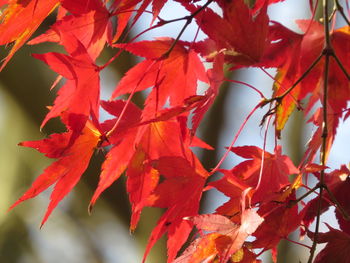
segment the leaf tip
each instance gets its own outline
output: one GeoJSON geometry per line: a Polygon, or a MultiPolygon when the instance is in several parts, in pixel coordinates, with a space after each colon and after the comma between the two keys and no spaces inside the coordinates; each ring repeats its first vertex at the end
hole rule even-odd
{"type": "Polygon", "coordinates": [[[90,203],[88,207],[88,213],[90,217],[92,214],[93,209],[94,205],[94,203],[90,203]]]}

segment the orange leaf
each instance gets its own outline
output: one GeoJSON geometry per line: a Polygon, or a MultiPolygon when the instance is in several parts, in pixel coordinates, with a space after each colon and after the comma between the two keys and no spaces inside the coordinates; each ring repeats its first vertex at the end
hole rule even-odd
{"type": "Polygon", "coordinates": [[[15,42],[13,46],[0,68],[0,72],[19,48],[23,45],[36,30],[42,22],[59,4],[59,0],[34,0],[28,1],[10,0],[8,6],[0,16],[0,21],[2,22],[0,25],[0,45],[4,45],[13,42],[15,42]]]}

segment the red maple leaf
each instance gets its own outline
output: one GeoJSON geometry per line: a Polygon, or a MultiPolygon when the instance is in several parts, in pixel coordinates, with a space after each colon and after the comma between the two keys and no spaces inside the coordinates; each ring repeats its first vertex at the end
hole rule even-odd
{"type": "MultiPolygon", "coordinates": [[[[326,223],[326,224],[330,231],[325,233],[318,233],[317,243],[327,243],[325,247],[318,253],[314,261],[316,263],[332,262],[337,263],[349,263],[350,261],[348,250],[350,246],[350,236],[349,234],[333,228],[326,223]]],[[[313,239],[313,233],[309,232],[308,235],[313,239]]]]}
{"type": "MultiPolygon", "coordinates": [[[[247,66],[258,62],[262,56],[266,46],[267,42],[268,23],[269,19],[267,13],[267,7],[266,3],[262,9],[255,16],[252,10],[245,4],[243,0],[239,0],[235,1],[217,1],[223,11],[223,17],[221,17],[211,9],[207,8],[199,14],[196,18],[197,23],[208,37],[216,43],[216,52],[222,52],[226,55],[225,60],[229,63],[247,66]]],[[[188,7],[191,12],[195,11],[194,7],[188,7]]]]}
{"type": "Polygon", "coordinates": [[[89,207],[90,211],[97,200],[103,191],[119,178],[128,166],[134,154],[132,149],[137,133],[137,124],[139,124],[141,115],[141,110],[131,102],[126,106],[126,103],[120,99],[116,101],[103,101],[101,104],[104,109],[109,113],[117,117],[117,118],[109,120],[101,124],[102,129],[105,134],[112,129],[119,117],[120,118],[119,125],[116,129],[114,135],[108,136],[108,142],[113,145],[112,149],[107,153],[106,158],[103,164],[98,186],[90,202],[89,207]],[[126,109],[123,116],[120,116],[125,106],[126,109]]]}
{"type": "Polygon", "coordinates": [[[163,157],[155,161],[153,165],[163,179],[157,186],[153,192],[148,198],[147,205],[156,207],[167,208],[167,210],[159,220],[156,227],[152,231],[145,253],[144,260],[155,243],[163,234],[167,233],[168,239],[167,243],[168,253],[168,262],[172,262],[187,238],[192,229],[191,225],[184,217],[194,216],[198,214],[199,203],[204,185],[205,179],[208,175],[206,171],[199,165],[198,161],[192,164],[187,160],[181,157],[163,157]]]}
{"type": "MultiPolygon", "coordinates": [[[[290,205],[289,200],[295,200],[295,194],[296,193],[292,192],[283,203],[277,201],[268,203],[259,208],[258,214],[264,217],[264,221],[255,232],[254,235],[256,238],[252,245],[255,248],[262,248],[265,250],[274,249],[272,250],[277,251],[277,246],[281,239],[287,238],[290,233],[297,229],[300,225],[304,212],[298,213],[298,205],[290,205]]],[[[275,262],[277,258],[277,252],[273,253],[275,262]]]]}
{"type": "Polygon", "coordinates": [[[145,254],[145,258],[153,245],[163,234],[168,233],[168,249],[169,261],[176,256],[177,252],[185,241],[192,228],[188,222],[183,220],[183,217],[197,215],[199,202],[205,180],[208,175],[189,148],[191,142],[188,138],[188,132],[184,132],[178,119],[169,115],[163,122],[158,119],[141,122],[141,111],[131,103],[127,104],[121,100],[109,102],[103,102],[102,106],[110,113],[116,116],[116,119],[106,121],[101,126],[104,133],[109,134],[108,141],[114,145],[107,155],[107,159],[103,165],[99,184],[90,204],[90,209],[101,193],[115,181],[126,169],[127,183],[127,188],[132,206],[131,230],[135,229],[142,210],[145,206],[163,207],[168,209],[160,219],[158,224],[153,231],[145,254]],[[114,127],[120,117],[118,126],[114,127]],[[113,129],[117,132],[107,133],[113,129]],[[168,192],[170,187],[172,191],[168,192]]]}
{"type": "Polygon", "coordinates": [[[118,39],[124,30],[129,19],[132,14],[131,12],[125,12],[125,9],[132,8],[132,6],[126,5],[125,1],[118,1],[108,9],[100,0],[82,1],[68,1],[62,1],[62,5],[70,14],[58,19],[54,25],[45,33],[28,42],[28,44],[36,44],[44,42],[59,42],[64,45],[61,40],[60,32],[68,32],[79,40],[83,44],[91,58],[95,61],[105,46],[106,43],[111,44],[118,39]],[[111,18],[114,16],[111,14],[118,15],[118,24],[114,33],[113,30],[114,27],[111,18]]]}
{"type": "MultiPolygon", "coordinates": [[[[350,172],[348,168],[344,165],[339,169],[337,169],[329,173],[325,173],[324,182],[333,195],[345,211],[349,214],[350,212],[350,207],[348,201],[348,194],[350,187],[350,177],[349,179],[350,172]]],[[[320,198],[316,197],[309,202],[305,207],[303,211],[304,211],[305,215],[303,219],[303,224],[308,227],[312,222],[316,216],[318,212],[318,204],[320,198]]],[[[349,221],[345,219],[343,214],[338,208],[336,211],[336,217],[338,221],[341,230],[349,234],[350,234],[350,226],[349,221]]],[[[321,203],[321,214],[329,209],[333,204],[331,201],[332,200],[327,191],[323,194],[324,198],[321,203]]],[[[320,173],[315,173],[318,178],[320,173]]]]}
{"type": "Polygon", "coordinates": [[[262,161],[263,155],[263,151],[259,148],[255,146],[244,146],[240,147],[235,147],[230,150],[243,158],[251,159],[242,162],[233,168],[227,173],[239,178],[247,185],[254,188],[258,187],[253,195],[252,203],[268,201],[276,193],[286,186],[290,184],[288,177],[288,175],[297,174],[299,171],[288,157],[282,154],[281,146],[277,146],[275,150],[275,154],[272,154],[265,151],[263,163],[262,161]]]}
{"type": "Polygon", "coordinates": [[[62,5],[66,10],[72,14],[64,16],[61,20],[56,21],[47,32],[31,40],[28,44],[36,44],[44,42],[60,42],[60,44],[65,45],[65,44],[61,39],[61,32],[68,32],[83,44],[91,58],[95,61],[104,47],[108,37],[111,42],[111,33],[112,27],[108,10],[102,5],[101,1],[97,0],[86,2],[89,4],[79,2],[63,1],[62,5]]]}
{"type": "Polygon", "coordinates": [[[241,209],[240,206],[241,205],[239,199],[243,191],[249,187],[244,181],[237,177],[229,173],[224,171],[225,176],[218,180],[210,183],[209,185],[215,187],[219,191],[226,195],[226,196],[230,198],[228,201],[216,209],[216,212],[222,215],[229,216],[233,216],[238,214],[241,209]]]}
{"type": "Polygon", "coordinates": [[[78,133],[83,128],[88,117],[91,113],[98,118],[99,114],[99,98],[100,86],[99,69],[94,63],[81,42],[72,35],[61,31],[61,40],[70,55],[58,53],[35,54],[34,57],[43,61],[51,67],[55,71],[65,78],[66,78],[66,83],[62,86],[58,92],[58,96],[55,101],[49,112],[46,116],[41,125],[42,128],[51,118],[60,116],[64,112],[69,115],[67,125],[78,133]]]}
{"type": "Polygon", "coordinates": [[[48,167],[44,171],[33,183],[32,186],[9,208],[11,209],[23,201],[35,197],[53,184],[56,184],[49,200],[51,200],[46,213],[42,221],[41,226],[44,224],[53,210],[57,205],[71,190],[75,186],[86,169],[96,146],[97,146],[100,139],[100,134],[90,121],[88,121],[82,131],[80,135],[69,148],[65,147],[72,132],[70,129],[67,133],[55,134],[48,138],[40,141],[30,141],[21,143],[22,146],[32,147],[52,158],[58,158],[58,160],[54,162],[48,167]],[[62,141],[62,146],[57,143],[62,141]]]}
{"type": "Polygon", "coordinates": [[[147,58],[128,71],[122,79],[113,94],[112,98],[128,93],[131,93],[153,87],[146,106],[147,115],[154,117],[154,113],[161,109],[167,101],[168,97],[171,106],[181,106],[186,98],[196,95],[197,87],[197,80],[207,82],[207,79],[204,67],[197,54],[192,50],[187,50],[182,42],[178,42],[170,54],[168,58],[160,59],[170,48],[174,40],[168,38],[151,41],[143,41],[135,43],[123,44],[115,45],[137,55],[147,58]]]}
{"type": "MultiPolygon", "coordinates": [[[[294,85],[294,84],[322,54],[324,47],[324,32],[323,25],[315,21],[309,20],[298,20],[297,22],[304,34],[298,34],[289,30],[283,26],[277,23],[272,24],[269,34],[269,44],[263,57],[258,65],[268,67],[277,67],[278,73],[276,76],[274,87],[275,89],[274,96],[279,96],[283,94],[294,85]]],[[[323,72],[325,60],[323,56],[313,67],[311,71],[287,94],[277,106],[276,119],[276,132],[279,135],[290,115],[298,103],[311,94],[305,113],[309,112],[318,100],[323,103],[323,92],[324,76],[323,72]]],[[[327,156],[333,142],[337,127],[345,109],[350,96],[348,85],[348,80],[336,61],[331,57],[329,66],[328,87],[328,114],[327,118],[329,130],[328,131],[326,153],[327,156]]],[[[345,69],[349,71],[350,67],[347,59],[349,56],[349,45],[345,44],[339,45],[339,43],[350,43],[348,27],[344,27],[331,32],[330,37],[334,50],[345,69]]],[[[321,138],[323,117],[318,110],[311,119],[318,128],[309,143],[309,146],[304,156],[304,162],[312,161],[321,144],[321,138]]]]}

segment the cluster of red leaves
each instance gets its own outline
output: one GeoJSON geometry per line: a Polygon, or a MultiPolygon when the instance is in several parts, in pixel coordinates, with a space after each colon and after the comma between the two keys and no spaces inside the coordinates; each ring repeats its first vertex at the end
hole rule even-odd
{"type": "MultiPolygon", "coordinates": [[[[155,28],[171,22],[158,17],[167,0],[1,0],[0,45],[13,44],[0,69],[3,69],[19,48],[26,43],[31,45],[53,41],[66,49],[66,54],[53,52],[33,55],[59,74],[55,85],[62,79],[66,80],[58,91],[54,104],[42,123],[42,128],[50,119],[59,117],[67,128],[65,133],[53,134],[43,140],[23,142],[22,146],[31,147],[56,160],[38,177],[29,189],[12,207],[54,185],[47,211],[43,219],[42,225],[57,205],[75,186],[86,169],[96,148],[105,147],[109,149],[102,167],[99,184],[90,202],[90,210],[103,192],[124,173],[127,179],[126,187],[132,207],[131,230],[136,228],[142,209],[147,206],[166,209],[151,234],[144,258],[161,235],[167,234],[168,262],[184,263],[207,262],[230,262],[253,263],[262,252],[272,249],[275,260],[277,243],[299,227],[313,239],[315,235],[307,228],[317,215],[320,201],[316,198],[305,205],[296,202],[296,191],[303,186],[302,176],[311,172],[317,177],[326,168],[312,163],[322,143],[323,106],[327,104],[328,135],[326,139],[325,155],[329,152],[339,123],[346,109],[350,94],[349,79],[345,72],[350,72],[350,26],[330,31],[332,51],[340,61],[333,59],[329,62],[328,87],[328,100],[324,102],[324,54],[325,36],[323,27],[319,22],[308,20],[296,21],[302,33],[297,33],[270,19],[267,13],[268,6],[280,0],[257,0],[253,7],[247,6],[243,0],[210,0],[200,6],[193,0],[176,0],[188,10],[188,15],[175,20],[184,20],[189,24],[193,19],[208,38],[201,41],[186,42],[165,37],[153,40],[125,43],[118,41],[128,25],[134,25],[150,4],[155,28]],[[300,101],[308,97],[306,113],[320,100],[322,106],[309,119],[317,126],[299,169],[282,152],[281,146],[276,145],[274,154],[254,146],[231,147],[229,150],[246,160],[229,170],[218,170],[223,174],[221,179],[205,184],[212,172],[206,171],[190,147],[212,148],[194,135],[204,115],[214,101],[224,80],[223,65],[229,65],[231,70],[247,67],[273,68],[277,69],[274,85],[274,98],[281,96],[269,114],[274,113],[276,134],[278,138],[294,107],[300,107],[300,101]],[[100,101],[100,72],[109,65],[97,66],[96,60],[106,45],[145,58],[123,76],[109,101],[100,101]],[[214,187],[230,199],[213,214],[199,215],[199,204],[203,191],[214,187]],[[56,14],[56,22],[43,34],[27,42],[43,20],[53,12],[56,14]],[[130,102],[134,93],[150,88],[150,92],[142,109],[130,102]],[[199,231],[183,254],[177,255],[194,227],[199,231]],[[114,117],[101,123],[99,118],[100,107],[114,117]],[[197,95],[199,81],[209,86],[204,95],[197,95]],[[210,7],[213,1],[221,10],[217,13],[210,7]],[[117,98],[129,93],[128,101],[117,98]],[[248,236],[253,236],[255,241],[247,242],[248,236]],[[299,175],[292,181],[289,176],[294,174],[299,175]]],[[[333,205],[334,197],[343,208],[335,211],[341,230],[329,228],[329,232],[318,235],[315,242],[329,242],[316,258],[316,262],[349,262],[346,252],[350,245],[350,225],[344,218],[344,211],[350,213],[347,197],[350,171],[344,166],[325,175],[324,183],[329,191],[322,198],[321,213],[333,205]]],[[[274,100],[264,99],[257,105],[273,104],[274,100]]],[[[119,59],[117,54],[111,61],[119,59]]],[[[350,116],[346,112],[344,119],[350,116]]]]}

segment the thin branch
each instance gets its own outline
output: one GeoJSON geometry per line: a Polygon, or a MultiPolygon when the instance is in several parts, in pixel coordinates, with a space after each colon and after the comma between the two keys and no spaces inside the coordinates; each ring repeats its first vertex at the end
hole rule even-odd
{"type": "Polygon", "coordinates": [[[346,15],[342,6],[340,5],[339,0],[335,0],[335,4],[337,9],[347,24],[350,26],[350,22],[346,15]]]}
{"type": "Polygon", "coordinates": [[[185,18],[186,20],[186,22],[179,33],[176,38],[173,42],[171,46],[160,58],[160,59],[164,59],[168,58],[170,54],[174,48],[176,44],[179,40],[182,35],[185,31],[186,29],[191,23],[194,17],[196,16],[208,6],[215,0],[208,0],[204,5],[199,8],[193,13],[185,18]]]}
{"type": "Polygon", "coordinates": [[[264,101],[261,106],[263,107],[264,106],[274,101],[278,101],[276,102],[278,103],[287,95],[303,80],[311,71],[317,64],[320,61],[324,54],[322,52],[314,61],[309,67],[299,78],[289,89],[285,91],[282,95],[271,98],[264,101]]]}
{"type": "MultiPolygon", "coordinates": [[[[267,76],[279,85],[284,89],[286,89],[285,85],[284,87],[283,84],[276,79],[276,77],[274,77],[267,71],[262,67],[259,67],[267,76]]],[[[298,104],[298,102],[296,98],[292,95],[290,95],[296,104],[298,104]]],[[[300,107],[300,105],[297,106],[300,107]]]]}
{"type": "Polygon", "coordinates": [[[338,65],[343,72],[345,76],[346,76],[349,81],[350,81],[350,75],[345,68],[343,64],[340,60],[339,58],[334,51],[333,49],[333,51],[330,55],[335,59],[338,65]]]}
{"type": "MultiPolygon", "coordinates": [[[[320,157],[322,166],[326,166],[326,155],[327,147],[328,127],[327,112],[328,94],[328,85],[329,69],[329,65],[330,55],[333,53],[328,51],[332,50],[330,38],[329,25],[328,4],[328,0],[323,0],[323,13],[324,23],[325,45],[324,51],[323,53],[325,57],[324,73],[323,92],[323,114],[322,133],[321,137],[322,137],[321,155],[320,157]]],[[[313,242],[312,246],[310,250],[310,255],[307,263],[312,263],[314,255],[316,250],[317,242],[319,234],[319,229],[321,213],[322,203],[323,194],[325,186],[324,181],[325,172],[323,168],[320,173],[320,177],[319,184],[320,188],[317,209],[317,215],[316,220],[315,233],[313,238],[313,242]]]]}
{"type": "MultiPolygon", "coordinates": [[[[187,20],[185,24],[176,38],[173,42],[171,46],[159,59],[164,59],[168,58],[168,57],[178,41],[188,26],[192,22],[193,18],[197,15],[203,10],[212,2],[215,0],[208,0],[202,7],[198,8],[195,12],[190,15],[179,18],[177,18],[169,20],[165,20],[161,18],[158,15],[159,22],[153,26],[150,27],[144,30],[131,39],[128,43],[132,43],[135,40],[140,36],[145,33],[152,30],[171,23],[176,22],[183,20],[187,20]]],[[[119,52],[110,59],[109,59],[107,63],[100,67],[99,69],[102,70],[108,66],[121,54],[122,50],[119,51],[119,52]]],[[[125,34],[125,38],[130,33],[131,29],[135,23],[137,21],[134,21],[131,26],[131,27],[127,33],[125,34]]],[[[132,10],[130,11],[134,11],[136,10],[132,10]]]]}
{"type": "Polygon", "coordinates": [[[291,205],[292,206],[293,206],[298,203],[305,198],[316,191],[316,190],[320,188],[320,187],[321,186],[317,185],[311,189],[308,190],[310,191],[308,191],[297,199],[296,200],[292,200],[290,201],[291,205]]]}

